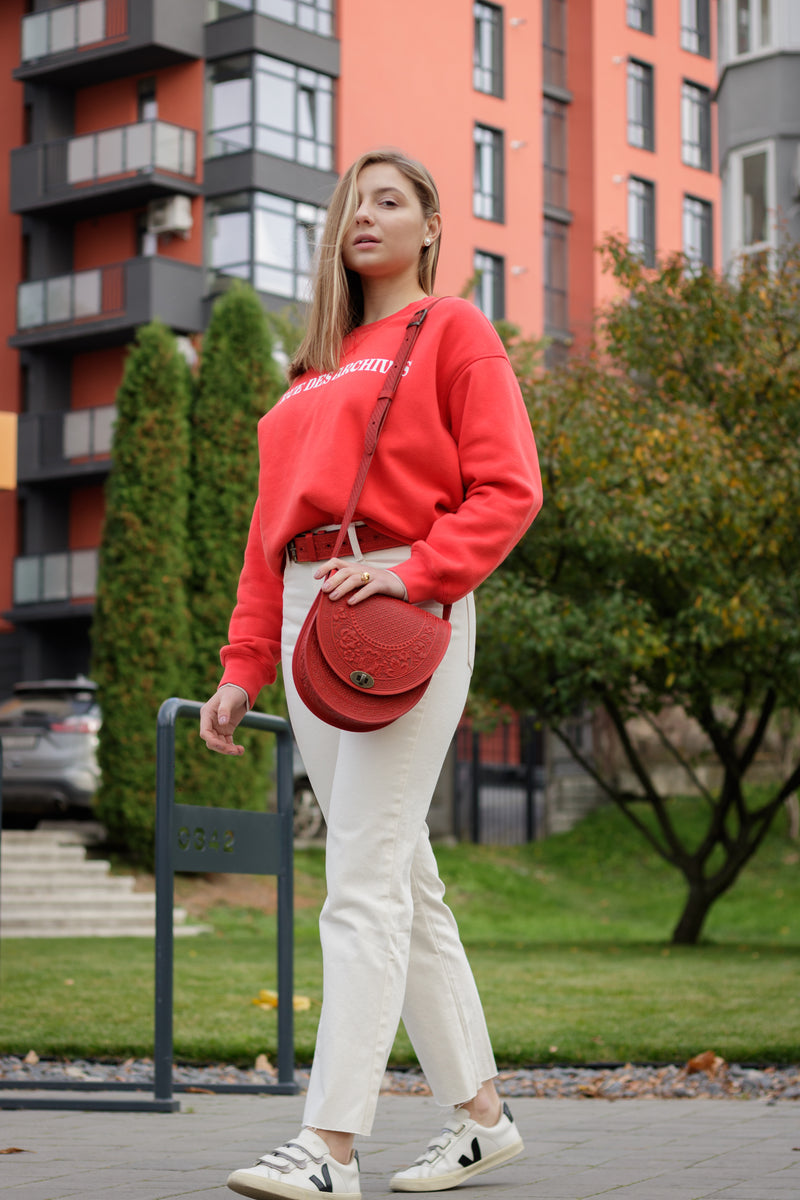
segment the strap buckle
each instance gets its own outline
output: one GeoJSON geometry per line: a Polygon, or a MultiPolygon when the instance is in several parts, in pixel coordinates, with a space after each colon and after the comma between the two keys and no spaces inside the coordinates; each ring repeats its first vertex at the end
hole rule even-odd
{"type": "Polygon", "coordinates": [[[417,312],[407,326],[407,328],[418,327],[422,325],[428,313],[428,309],[426,308],[417,312]]]}

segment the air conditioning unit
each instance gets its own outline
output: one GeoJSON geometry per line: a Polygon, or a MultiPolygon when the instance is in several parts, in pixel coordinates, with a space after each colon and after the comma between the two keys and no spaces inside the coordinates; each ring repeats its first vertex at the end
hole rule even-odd
{"type": "Polygon", "coordinates": [[[191,231],[193,224],[190,198],[182,195],[175,195],[165,199],[153,201],[148,205],[147,216],[147,232],[154,234],[180,234],[187,238],[191,231]]]}

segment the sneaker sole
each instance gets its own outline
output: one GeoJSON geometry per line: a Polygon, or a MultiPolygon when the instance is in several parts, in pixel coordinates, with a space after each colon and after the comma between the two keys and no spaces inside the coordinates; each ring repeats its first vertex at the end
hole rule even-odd
{"type": "Polygon", "coordinates": [[[391,1191],[414,1192],[427,1192],[445,1190],[455,1187],[475,1175],[500,1166],[510,1161],[523,1152],[524,1145],[521,1139],[512,1145],[499,1150],[478,1162],[440,1176],[418,1179],[402,1179],[395,1177],[389,1182],[391,1191]]]}
{"type": "MultiPolygon", "coordinates": [[[[316,1188],[303,1188],[290,1184],[285,1184],[278,1180],[251,1180],[243,1177],[247,1172],[236,1171],[227,1179],[227,1188],[252,1200],[269,1200],[273,1198],[280,1200],[308,1200],[319,1194],[316,1188]]],[[[362,1200],[360,1191],[354,1192],[324,1192],[332,1200],[362,1200]]]]}

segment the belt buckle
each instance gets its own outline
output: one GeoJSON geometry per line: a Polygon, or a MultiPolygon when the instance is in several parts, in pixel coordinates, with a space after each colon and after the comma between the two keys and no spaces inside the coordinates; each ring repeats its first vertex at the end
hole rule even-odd
{"type": "Polygon", "coordinates": [[[287,550],[290,560],[295,563],[298,563],[296,540],[292,539],[287,545],[287,550]]]}

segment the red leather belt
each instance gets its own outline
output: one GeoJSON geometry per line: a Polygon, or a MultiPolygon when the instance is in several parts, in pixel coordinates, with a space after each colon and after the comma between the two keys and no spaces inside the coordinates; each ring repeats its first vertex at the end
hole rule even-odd
{"type": "MultiPolygon", "coordinates": [[[[301,533],[287,544],[287,550],[291,559],[296,562],[308,562],[323,561],[331,557],[337,540],[339,529],[326,531],[301,533]]],[[[364,525],[359,525],[356,529],[359,546],[364,553],[382,549],[394,548],[405,545],[394,537],[380,533],[364,525]]],[[[339,550],[339,557],[352,556],[353,551],[348,540],[339,550]]]]}

